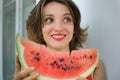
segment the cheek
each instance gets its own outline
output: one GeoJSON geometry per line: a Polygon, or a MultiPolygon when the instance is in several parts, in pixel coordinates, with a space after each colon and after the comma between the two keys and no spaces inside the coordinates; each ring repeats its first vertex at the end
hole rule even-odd
{"type": "Polygon", "coordinates": [[[42,30],[43,34],[48,32],[49,31],[49,27],[45,26],[42,28],[42,30]]]}
{"type": "Polygon", "coordinates": [[[69,28],[66,29],[70,32],[69,33],[73,34],[74,32],[74,26],[70,26],[69,28]]]}
{"type": "Polygon", "coordinates": [[[42,29],[43,36],[45,36],[46,34],[46,36],[50,33],[52,29],[51,26],[44,26],[42,29]]]}

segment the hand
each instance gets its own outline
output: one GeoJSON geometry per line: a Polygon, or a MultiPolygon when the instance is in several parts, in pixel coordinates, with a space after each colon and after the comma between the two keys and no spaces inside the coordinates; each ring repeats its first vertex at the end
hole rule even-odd
{"type": "Polygon", "coordinates": [[[87,79],[80,77],[75,80],[87,80],[87,79]]]}
{"type": "Polygon", "coordinates": [[[21,69],[21,66],[17,55],[16,58],[16,65],[15,72],[13,78],[14,76],[14,80],[30,80],[34,79],[39,75],[37,73],[33,75],[28,75],[32,72],[34,72],[34,67],[33,67],[26,69],[21,69]]]}

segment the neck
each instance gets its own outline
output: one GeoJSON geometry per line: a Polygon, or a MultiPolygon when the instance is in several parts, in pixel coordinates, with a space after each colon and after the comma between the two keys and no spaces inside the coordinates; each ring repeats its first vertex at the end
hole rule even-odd
{"type": "Polygon", "coordinates": [[[58,49],[60,48],[54,48],[56,49],[49,47],[47,47],[49,51],[53,53],[58,52],[70,52],[70,51],[69,47],[64,48],[60,49],[62,48],[58,49]]]}

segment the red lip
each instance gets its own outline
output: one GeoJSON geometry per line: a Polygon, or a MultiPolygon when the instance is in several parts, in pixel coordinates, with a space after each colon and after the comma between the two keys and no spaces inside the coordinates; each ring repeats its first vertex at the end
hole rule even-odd
{"type": "Polygon", "coordinates": [[[64,34],[54,34],[50,36],[55,40],[60,41],[64,39],[66,35],[64,34]]]}

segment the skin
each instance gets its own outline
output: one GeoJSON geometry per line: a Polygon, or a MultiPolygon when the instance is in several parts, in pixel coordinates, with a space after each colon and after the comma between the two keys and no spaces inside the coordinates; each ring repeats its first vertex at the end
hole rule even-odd
{"type": "Polygon", "coordinates": [[[39,76],[38,73],[36,73],[33,75],[28,75],[32,72],[34,72],[34,67],[33,67],[26,69],[21,69],[21,67],[18,56],[16,56],[16,65],[15,72],[13,78],[14,76],[14,80],[30,80],[34,79],[39,76]]]}
{"type": "MultiPolygon", "coordinates": [[[[44,7],[43,12],[43,22],[42,31],[44,39],[46,43],[47,48],[52,52],[60,51],[62,52],[66,51],[70,51],[69,46],[69,44],[73,36],[74,30],[73,20],[69,10],[66,5],[55,2],[52,2],[48,4],[44,7]]],[[[33,75],[28,75],[32,72],[34,72],[34,67],[33,67],[26,69],[21,69],[21,68],[18,57],[16,57],[16,67],[14,75],[14,80],[30,80],[34,79],[38,77],[38,73],[36,73],[33,75]]],[[[105,70],[104,68],[104,64],[100,61],[96,69],[93,74],[93,80],[106,80],[105,70]]],[[[86,79],[85,79],[80,77],[76,80],[88,80],[86,79]]]]}
{"type": "Polygon", "coordinates": [[[69,46],[69,44],[73,36],[74,26],[73,20],[69,10],[66,6],[66,5],[54,2],[49,3],[47,6],[44,7],[43,14],[44,14],[43,17],[43,24],[44,22],[42,30],[44,39],[47,44],[48,49],[53,52],[56,51],[70,51],[69,46]]]}

